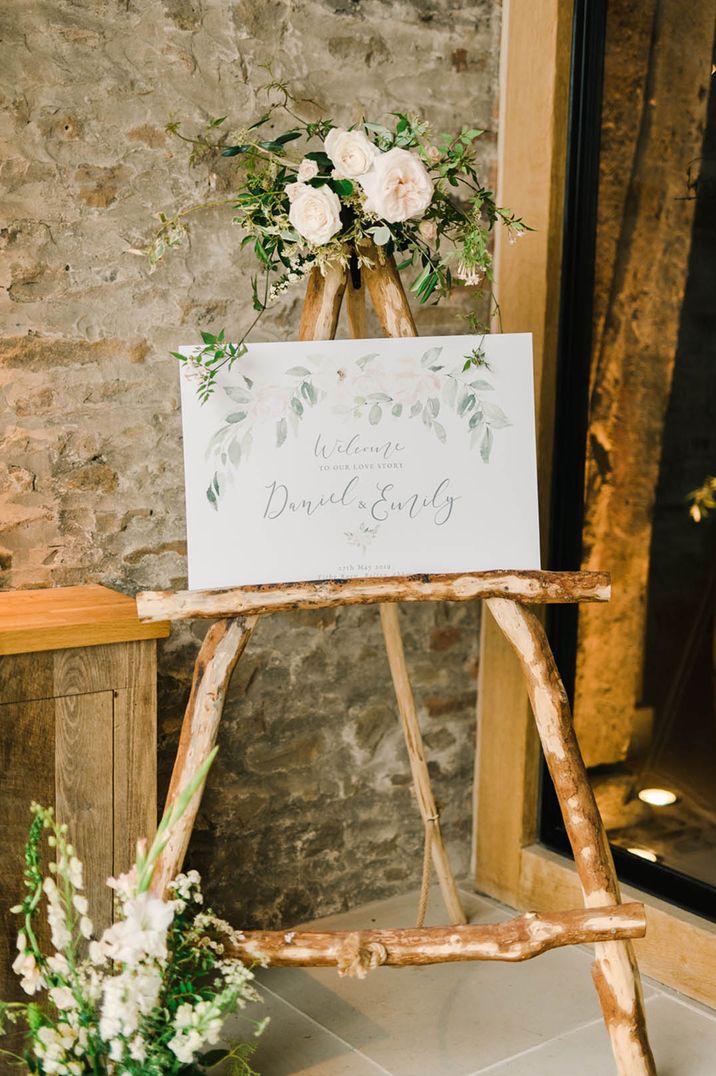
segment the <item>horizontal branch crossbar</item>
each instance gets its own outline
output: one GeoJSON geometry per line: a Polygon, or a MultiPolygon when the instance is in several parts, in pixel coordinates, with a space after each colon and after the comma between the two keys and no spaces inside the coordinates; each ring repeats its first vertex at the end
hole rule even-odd
{"type": "Polygon", "coordinates": [[[527,571],[495,571],[465,574],[425,575],[303,582],[190,591],[148,591],[137,594],[137,607],[140,620],[146,622],[200,618],[222,618],[343,605],[414,601],[464,601],[496,597],[509,598],[528,604],[560,604],[608,601],[611,593],[610,576],[602,572],[552,572],[531,570],[527,571]]]}
{"type": "Polygon", "coordinates": [[[336,966],[341,973],[362,977],[371,968],[383,965],[392,966],[423,965],[449,962],[487,960],[516,962],[526,960],[553,948],[570,945],[643,937],[646,931],[646,917],[643,903],[628,903],[591,909],[581,909],[549,914],[525,913],[505,923],[425,928],[369,930],[356,932],[262,931],[240,932],[230,954],[245,962],[257,962],[265,966],[336,966]]]}

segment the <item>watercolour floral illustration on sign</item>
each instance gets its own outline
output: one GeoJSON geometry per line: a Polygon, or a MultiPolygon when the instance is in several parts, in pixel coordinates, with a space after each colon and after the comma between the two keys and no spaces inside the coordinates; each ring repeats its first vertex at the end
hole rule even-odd
{"type": "Polygon", "coordinates": [[[248,458],[253,442],[253,431],[257,424],[274,423],[277,449],[299,433],[304,417],[314,408],[329,406],[334,414],[349,419],[366,418],[370,426],[384,428],[399,421],[419,421],[443,444],[448,436],[442,415],[449,409],[462,419],[466,448],[478,449],[484,463],[489,463],[496,431],[511,425],[502,407],[489,397],[495,393],[486,362],[482,376],[460,364],[451,367],[442,362],[443,346],[433,346],[388,366],[380,362],[379,352],[369,352],[338,366],[333,355],[310,355],[306,364],[288,368],[280,382],[255,381],[240,372],[235,384],[223,385],[223,393],[233,405],[209,439],[205,453],[211,472],[206,489],[207,500],[216,508],[232,471],[248,458]]]}
{"type": "Polygon", "coordinates": [[[192,589],[316,579],[539,567],[531,338],[525,334],[474,337],[397,338],[252,344],[233,370],[221,370],[210,398],[201,401],[190,361],[181,370],[190,585],[192,589]],[[465,351],[479,348],[485,354],[480,368],[464,362],[465,351]]]}

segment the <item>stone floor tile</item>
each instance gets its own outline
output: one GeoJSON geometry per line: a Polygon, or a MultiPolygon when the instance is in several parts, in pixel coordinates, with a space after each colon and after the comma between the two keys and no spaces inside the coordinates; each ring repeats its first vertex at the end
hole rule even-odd
{"type": "MultiPolygon", "coordinates": [[[[553,1037],[599,1018],[599,1009],[590,974],[590,954],[581,948],[557,950],[520,965],[485,962],[396,969],[380,968],[362,981],[339,978],[333,969],[267,969],[260,979],[273,991],[395,1076],[464,1076],[547,1042],[553,1037]]],[[[418,896],[413,893],[319,921],[322,928],[353,929],[357,927],[411,925],[418,896]]],[[[495,921],[506,917],[504,909],[487,900],[469,895],[471,921],[495,921]]],[[[433,899],[431,917],[443,917],[433,899]]]]}
{"type": "MultiPolygon", "coordinates": [[[[385,1076],[386,1070],[353,1050],[348,1044],[266,989],[261,990],[264,1000],[261,1005],[251,1006],[246,1013],[253,1019],[270,1018],[270,1022],[257,1041],[257,1049],[251,1059],[251,1066],[262,1076],[385,1076]]],[[[239,1041],[245,1041],[251,1037],[251,1026],[242,1016],[227,1023],[223,1038],[226,1045],[239,1041]]],[[[218,1068],[216,1076],[223,1076],[218,1068]]]]}
{"type": "MultiPolygon", "coordinates": [[[[659,1076],[713,1076],[716,1071],[716,1020],[670,997],[663,995],[650,998],[646,1004],[649,1032],[659,1076]]],[[[477,1069],[473,1076],[576,1076],[611,1076],[615,1071],[607,1033],[599,1020],[589,1026],[558,1036],[542,1046],[496,1065],[477,1069]]]]}

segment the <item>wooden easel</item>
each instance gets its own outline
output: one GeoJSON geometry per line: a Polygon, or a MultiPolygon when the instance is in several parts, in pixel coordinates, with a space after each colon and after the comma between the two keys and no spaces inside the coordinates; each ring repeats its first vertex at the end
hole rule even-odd
{"type": "MultiPolygon", "coordinates": [[[[203,617],[215,620],[198,653],[167,802],[178,796],[214,746],[230,677],[260,617],[278,611],[355,604],[378,604],[387,653],[405,738],[418,805],[451,927],[325,933],[272,931],[246,931],[232,954],[240,959],[285,966],[336,966],[340,973],[363,977],[371,968],[469,960],[524,960],[554,947],[595,942],[593,975],[619,1076],[656,1076],[647,1035],[640,976],[630,939],[645,936],[646,922],[643,904],[623,904],[608,841],[574,732],[568,700],[542,624],[529,607],[534,604],[608,601],[611,592],[607,574],[586,572],[499,571],[472,574],[341,580],[188,592],[146,592],[136,596],[140,619],[145,622],[203,617]],[[527,913],[503,924],[468,926],[442,839],[404,654],[396,603],[402,601],[462,601],[483,599],[520,661],[548,768],[556,790],[583,890],[585,909],[544,915],[527,913]]],[[[344,294],[351,334],[358,338],[365,336],[365,285],[387,336],[416,336],[415,324],[393,260],[372,249],[374,268],[363,268],[358,282],[340,267],[310,274],[299,334],[301,340],[333,339],[344,294]]],[[[160,894],[182,864],[199,806],[201,790],[178,824],[157,865],[153,887],[160,894]]]]}

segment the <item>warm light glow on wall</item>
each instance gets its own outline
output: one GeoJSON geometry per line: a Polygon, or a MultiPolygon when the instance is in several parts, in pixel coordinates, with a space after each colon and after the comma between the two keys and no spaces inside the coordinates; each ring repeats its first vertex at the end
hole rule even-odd
{"type": "Polygon", "coordinates": [[[638,798],[649,805],[660,807],[670,805],[676,802],[677,796],[674,792],[668,789],[660,788],[646,788],[639,791],[638,798]]]}

